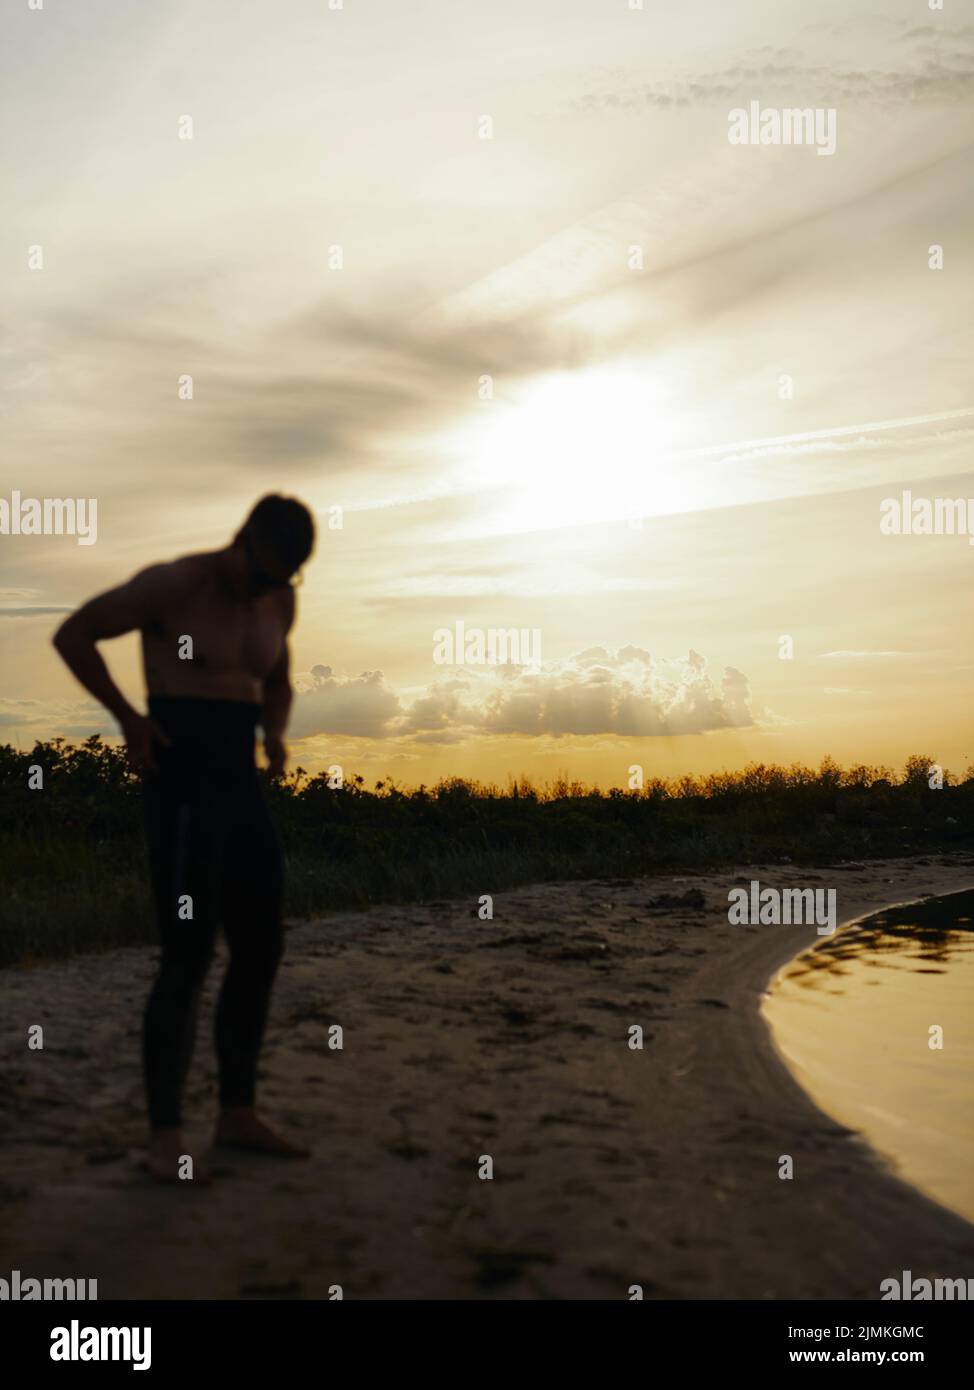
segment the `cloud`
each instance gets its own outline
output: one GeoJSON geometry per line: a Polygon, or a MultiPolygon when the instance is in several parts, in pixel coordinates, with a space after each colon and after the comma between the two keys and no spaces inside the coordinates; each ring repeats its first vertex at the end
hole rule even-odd
{"type": "Polygon", "coordinates": [[[75,610],[70,606],[26,606],[24,607],[0,607],[0,617],[33,617],[47,615],[53,615],[72,612],[75,610]]]}
{"type": "Polygon", "coordinates": [[[727,66],[650,83],[626,83],[627,74],[612,70],[594,78],[591,88],[575,99],[574,105],[583,109],[630,110],[642,108],[668,109],[743,100],[746,96],[759,96],[764,105],[780,98],[787,106],[860,101],[894,105],[920,102],[949,103],[970,101],[974,59],[969,27],[954,31],[948,48],[931,41],[932,30],[926,25],[902,37],[913,48],[909,57],[888,67],[864,70],[794,61],[793,50],[753,50],[727,66]]]}
{"type": "Polygon", "coordinates": [[[705,658],[691,649],[685,660],[658,660],[643,648],[627,644],[615,651],[600,646],[588,648],[563,661],[546,663],[539,669],[469,667],[432,684],[409,702],[388,686],[379,671],[350,678],[335,677],[330,667],[317,666],[296,699],[291,731],[294,738],[328,734],[412,738],[421,743],[452,743],[480,735],[616,735],[622,737],[664,737],[752,726],[756,722],[747,675],[734,667],[726,667],[718,683],[710,673],[705,658]]]}
{"type": "Polygon", "coordinates": [[[87,737],[96,733],[106,736],[118,736],[118,729],[112,716],[93,700],[83,700],[76,702],[65,702],[31,699],[1,698],[0,703],[0,727],[12,729],[26,737],[46,740],[56,737],[74,738],[87,737]]]}
{"type": "Polygon", "coordinates": [[[387,686],[381,671],[365,672],[353,678],[335,677],[330,667],[320,665],[313,668],[309,684],[303,689],[299,689],[294,703],[289,732],[292,737],[299,738],[328,733],[377,738],[387,736],[391,721],[402,712],[399,697],[387,686]]]}
{"type": "Polygon", "coordinates": [[[602,648],[590,648],[563,662],[550,664],[538,672],[523,673],[485,693],[483,728],[491,733],[569,735],[613,734],[625,737],[646,737],[704,733],[730,727],[745,727],[754,723],[747,677],[734,667],[727,667],[718,686],[710,675],[705,658],[692,650],[683,661],[656,660],[644,649],[628,645],[615,652],[602,648]]]}
{"type": "Polygon", "coordinates": [[[470,683],[462,678],[437,682],[426,694],[413,702],[396,731],[402,733],[415,733],[424,742],[455,741],[458,736],[458,727],[473,728],[482,725],[483,717],[476,707],[464,702],[470,690],[470,683]]]}
{"type": "MultiPolygon", "coordinates": [[[[83,337],[75,308],[35,313],[26,352],[57,364],[57,433],[86,441],[93,454],[82,461],[96,486],[111,487],[116,531],[142,512],[143,500],[112,474],[110,481],[99,472],[104,449],[130,452],[138,442],[144,477],[165,469],[177,485],[198,479],[205,460],[209,497],[249,491],[271,468],[287,476],[289,489],[311,485],[324,503],[341,502],[348,507],[386,503],[399,491],[422,499],[443,489],[442,469],[453,461],[448,432],[479,407],[478,381],[504,364],[498,395],[537,373],[576,367],[588,361],[596,349],[588,334],[546,323],[547,305],[494,322],[456,323],[412,313],[392,303],[340,312],[332,304],[290,316],[256,340],[230,345],[205,329],[192,342],[170,324],[161,308],[156,320],[132,291],[88,303],[83,337]],[[157,386],[173,362],[186,363],[194,379],[193,401],[180,402],[157,386]],[[110,420],[103,416],[94,383],[107,376],[119,383],[118,406],[110,420]],[[141,333],[150,337],[143,351],[135,351],[141,333]]],[[[38,414],[53,410],[51,381],[42,375],[31,389],[6,390],[10,447],[29,457],[38,414]]],[[[166,307],[171,320],[179,307],[176,299],[166,307]]]]}
{"type": "Polygon", "coordinates": [[[872,651],[868,650],[838,650],[821,654],[821,659],[866,660],[871,659],[904,658],[916,657],[917,653],[893,650],[872,651]]]}
{"type": "MultiPolygon", "coordinates": [[[[735,667],[726,667],[719,681],[711,675],[705,658],[693,650],[682,660],[658,659],[642,646],[624,645],[615,651],[598,645],[533,670],[513,666],[457,667],[422,691],[396,691],[378,670],[345,677],[322,663],[298,680],[288,735],[295,740],[327,735],[380,739],[402,739],[418,745],[450,745],[487,735],[614,735],[622,737],[672,736],[751,726],[757,722],[747,676],[735,667]]],[[[15,727],[29,735],[85,737],[93,733],[116,736],[114,721],[93,701],[60,704],[48,701],[0,699],[0,727],[15,727]]]]}

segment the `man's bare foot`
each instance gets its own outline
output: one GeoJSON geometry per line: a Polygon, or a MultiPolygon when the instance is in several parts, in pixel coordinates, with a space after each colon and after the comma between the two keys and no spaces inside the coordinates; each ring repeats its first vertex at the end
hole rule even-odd
{"type": "Polygon", "coordinates": [[[214,1146],[260,1153],[287,1158],[302,1159],[310,1156],[310,1151],[286,1140],[261,1121],[250,1106],[223,1110],[219,1118],[214,1139],[214,1146]]]}
{"type": "Polygon", "coordinates": [[[212,1181],[204,1163],[187,1153],[181,1130],[177,1128],[161,1128],[150,1131],[147,1156],[142,1166],[155,1182],[166,1184],[207,1186],[212,1181]]]}

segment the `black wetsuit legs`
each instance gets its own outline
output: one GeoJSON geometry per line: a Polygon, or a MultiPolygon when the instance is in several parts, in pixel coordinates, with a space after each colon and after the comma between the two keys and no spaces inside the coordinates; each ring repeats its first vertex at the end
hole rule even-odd
{"type": "Polygon", "coordinates": [[[145,1011],[142,1041],[150,1123],[154,1128],[181,1124],[181,1098],[193,1051],[200,995],[222,919],[231,957],[216,1010],[216,1045],[219,1064],[221,1107],[253,1105],[257,1066],[273,982],[282,949],[281,909],[283,882],[282,853],[259,786],[254,759],[254,733],[260,707],[231,701],[151,697],[148,710],[172,743],[154,748],[159,772],[145,774],[144,811],[155,905],[162,950],[159,971],[145,1011]]]}

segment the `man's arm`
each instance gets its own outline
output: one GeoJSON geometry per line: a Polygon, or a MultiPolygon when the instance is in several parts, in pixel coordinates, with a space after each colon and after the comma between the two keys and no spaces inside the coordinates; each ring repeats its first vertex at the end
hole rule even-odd
{"type": "MultiPolygon", "coordinates": [[[[283,737],[287,724],[293,697],[289,674],[290,662],[288,643],[285,637],[280,657],[265,679],[262,718],[264,733],[264,746],[270,773],[274,776],[283,775],[287,755],[283,737]]],[[[289,607],[286,617],[286,627],[288,631],[293,624],[295,607],[293,593],[288,591],[287,600],[289,607]]]]}
{"type": "Polygon", "coordinates": [[[135,767],[153,767],[152,739],[169,742],[159,729],[130,705],[112,678],[96,646],[97,642],[140,629],[153,620],[176,591],[186,587],[186,578],[171,565],[156,565],[140,572],[128,582],[91,599],[67,618],[53,635],[53,644],[64,662],[79,681],[117,720],[125,737],[130,758],[135,767]]]}

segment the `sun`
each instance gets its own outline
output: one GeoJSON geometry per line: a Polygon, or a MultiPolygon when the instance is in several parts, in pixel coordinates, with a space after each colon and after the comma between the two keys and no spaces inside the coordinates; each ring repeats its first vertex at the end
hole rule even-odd
{"type": "Polygon", "coordinates": [[[498,506],[492,515],[492,528],[512,532],[547,529],[672,512],[692,505],[684,477],[670,458],[675,442],[664,381],[649,365],[616,363],[536,378],[510,398],[484,401],[477,416],[467,421],[457,442],[462,453],[461,466],[466,487],[496,490],[498,506]]]}

